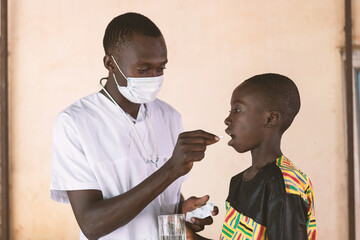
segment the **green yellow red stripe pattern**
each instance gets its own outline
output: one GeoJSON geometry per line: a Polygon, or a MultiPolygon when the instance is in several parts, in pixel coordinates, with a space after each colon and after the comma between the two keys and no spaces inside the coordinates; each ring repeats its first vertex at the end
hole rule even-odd
{"type": "MultiPolygon", "coordinates": [[[[308,204],[309,208],[307,212],[307,230],[308,240],[316,240],[316,224],[314,202],[314,197],[312,184],[309,178],[296,167],[294,165],[291,161],[284,156],[276,159],[276,164],[279,168],[283,176],[286,194],[294,194],[299,196],[308,204]]],[[[266,226],[264,226],[256,222],[252,219],[238,212],[231,206],[229,202],[226,202],[226,212],[225,219],[220,237],[220,240],[264,240],[268,239],[266,226]]]]}
{"type": "Polygon", "coordinates": [[[226,212],[225,219],[220,237],[221,240],[251,240],[249,239],[263,240],[268,239],[266,235],[266,228],[263,226],[257,223],[250,218],[238,212],[231,206],[229,202],[226,202],[226,212]]]}
{"type": "Polygon", "coordinates": [[[315,215],[314,200],[313,189],[312,184],[309,178],[296,167],[294,165],[291,161],[284,156],[282,156],[276,160],[276,163],[282,172],[284,180],[286,192],[289,194],[299,195],[305,202],[309,204],[307,226],[308,240],[312,240],[316,239],[316,222],[315,215]]]}

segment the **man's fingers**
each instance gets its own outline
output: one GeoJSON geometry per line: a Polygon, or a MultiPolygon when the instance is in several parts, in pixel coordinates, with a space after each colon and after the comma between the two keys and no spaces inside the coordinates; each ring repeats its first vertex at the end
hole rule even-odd
{"type": "Polygon", "coordinates": [[[217,206],[214,206],[214,208],[212,212],[212,216],[216,216],[219,212],[219,210],[217,206]]]}
{"type": "Polygon", "coordinates": [[[194,204],[196,207],[200,207],[206,204],[206,203],[209,199],[210,198],[209,195],[206,195],[200,198],[198,198],[194,200],[194,204]]]}
{"type": "Polygon", "coordinates": [[[203,219],[195,218],[191,218],[194,220],[193,223],[193,224],[202,226],[203,225],[211,225],[213,223],[213,219],[212,217],[208,217],[203,219]]]}
{"type": "Polygon", "coordinates": [[[171,165],[176,166],[172,169],[176,169],[175,173],[177,172],[180,176],[184,175],[190,171],[193,165],[192,163],[196,161],[201,161],[205,156],[206,146],[215,142],[219,141],[219,137],[218,137],[213,134],[206,132],[202,130],[198,130],[196,131],[188,132],[184,132],[179,135],[173,154],[171,158],[167,163],[171,165]]]}
{"type": "Polygon", "coordinates": [[[193,137],[200,137],[207,138],[211,139],[210,138],[214,139],[217,136],[213,134],[205,131],[203,130],[195,130],[193,131],[189,131],[181,133],[182,136],[193,137]]]}
{"type": "Polygon", "coordinates": [[[187,144],[201,144],[205,145],[207,140],[205,138],[201,137],[192,137],[184,136],[186,137],[181,137],[182,143],[187,144]]]}
{"type": "Polygon", "coordinates": [[[202,151],[195,151],[190,154],[192,155],[189,155],[189,158],[191,158],[187,161],[192,162],[196,162],[200,161],[205,157],[205,153],[202,151]]]}
{"type": "Polygon", "coordinates": [[[202,138],[204,141],[205,139],[205,144],[208,145],[215,143],[220,140],[219,139],[218,136],[215,135],[202,130],[196,130],[194,131],[184,132],[180,134],[180,138],[198,138],[196,139],[202,138]]]}
{"type": "Polygon", "coordinates": [[[204,152],[206,149],[206,145],[204,144],[187,144],[183,145],[188,151],[197,152],[204,152]]]}
{"type": "Polygon", "coordinates": [[[218,142],[219,141],[219,137],[216,136],[216,138],[212,140],[206,140],[206,145],[211,145],[218,142]]]}
{"type": "Polygon", "coordinates": [[[202,226],[189,223],[186,223],[187,226],[194,231],[197,232],[204,230],[204,226],[202,224],[202,226]]]}

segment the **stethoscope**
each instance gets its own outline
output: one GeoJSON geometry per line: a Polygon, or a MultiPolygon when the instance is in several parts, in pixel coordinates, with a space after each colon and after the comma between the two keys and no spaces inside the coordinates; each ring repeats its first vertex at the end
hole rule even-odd
{"type": "Polygon", "coordinates": [[[134,132],[138,141],[138,142],[146,156],[147,160],[151,161],[158,169],[158,164],[159,156],[158,144],[152,124],[150,115],[148,112],[147,106],[148,105],[144,104],[145,110],[145,119],[150,127],[151,139],[152,137],[155,147],[155,151],[156,159],[154,160],[150,155],[146,149],[143,142],[142,142],[138,132],[135,126],[134,122],[131,118],[117,103],[105,88],[103,84],[102,83],[103,80],[107,79],[106,77],[100,79],[100,85],[104,91],[111,100],[120,110],[127,120],[134,132]]]}
{"type": "MultiPolygon", "coordinates": [[[[159,159],[159,155],[158,144],[152,124],[150,115],[148,112],[147,106],[148,105],[144,104],[145,110],[145,119],[150,127],[150,131],[155,147],[155,152],[156,158],[154,161],[150,156],[143,143],[140,138],[138,131],[137,131],[134,123],[130,116],[121,108],[106,89],[102,83],[103,79],[104,80],[108,78],[106,77],[100,79],[100,85],[104,91],[115,105],[118,107],[127,120],[129,124],[133,130],[140,145],[146,155],[147,159],[149,160],[158,168],[157,164],[159,159]]],[[[168,211],[165,207],[164,202],[164,198],[163,194],[159,194],[160,199],[160,203],[163,214],[172,212],[168,211]]]]}

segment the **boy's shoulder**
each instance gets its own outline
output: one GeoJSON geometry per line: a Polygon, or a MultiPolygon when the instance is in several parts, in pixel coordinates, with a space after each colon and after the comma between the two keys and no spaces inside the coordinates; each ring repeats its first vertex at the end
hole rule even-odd
{"type": "Polygon", "coordinates": [[[248,168],[241,172],[231,178],[229,189],[229,195],[231,199],[233,197],[238,198],[238,193],[245,191],[249,196],[251,195],[264,194],[269,191],[274,192],[281,194],[285,194],[285,190],[282,172],[275,162],[271,162],[273,163],[269,163],[259,170],[259,172],[255,175],[253,179],[249,180],[244,180],[244,173],[250,168],[248,168]]]}
{"type": "Polygon", "coordinates": [[[276,160],[276,164],[281,171],[284,180],[285,190],[287,194],[291,194],[300,195],[302,199],[306,201],[307,203],[307,196],[311,191],[312,193],[312,184],[310,180],[307,175],[294,165],[293,162],[284,156],[282,156],[276,160]]]}
{"type": "MultiPolygon", "coordinates": [[[[272,185],[272,189],[278,189],[278,191],[288,194],[294,194],[299,195],[305,200],[307,199],[306,195],[312,190],[312,185],[310,180],[306,174],[299,169],[285,156],[282,156],[278,158],[277,157],[276,161],[268,164],[261,169],[251,182],[256,182],[256,185],[272,185]]],[[[239,188],[242,182],[244,182],[243,176],[247,169],[232,177],[230,185],[230,189],[234,189],[239,188]]]]}

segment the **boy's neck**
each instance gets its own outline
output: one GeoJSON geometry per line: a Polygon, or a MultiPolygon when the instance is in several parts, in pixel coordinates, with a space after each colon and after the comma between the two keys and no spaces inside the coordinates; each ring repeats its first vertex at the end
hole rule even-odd
{"type": "Polygon", "coordinates": [[[251,168],[259,170],[267,164],[273,162],[278,158],[282,156],[282,153],[280,149],[277,151],[271,152],[265,153],[267,154],[253,153],[252,151],[252,164],[251,168]]]}
{"type": "Polygon", "coordinates": [[[252,166],[244,173],[244,177],[246,180],[250,180],[257,174],[259,170],[269,163],[274,162],[275,160],[283,155],[280,148],[280,142],[281,138],[280,138],[276,140],[278,141],[270,141],[270,144],[266,144],[255,149],[251,150],[252,160],[252,166]]]}

